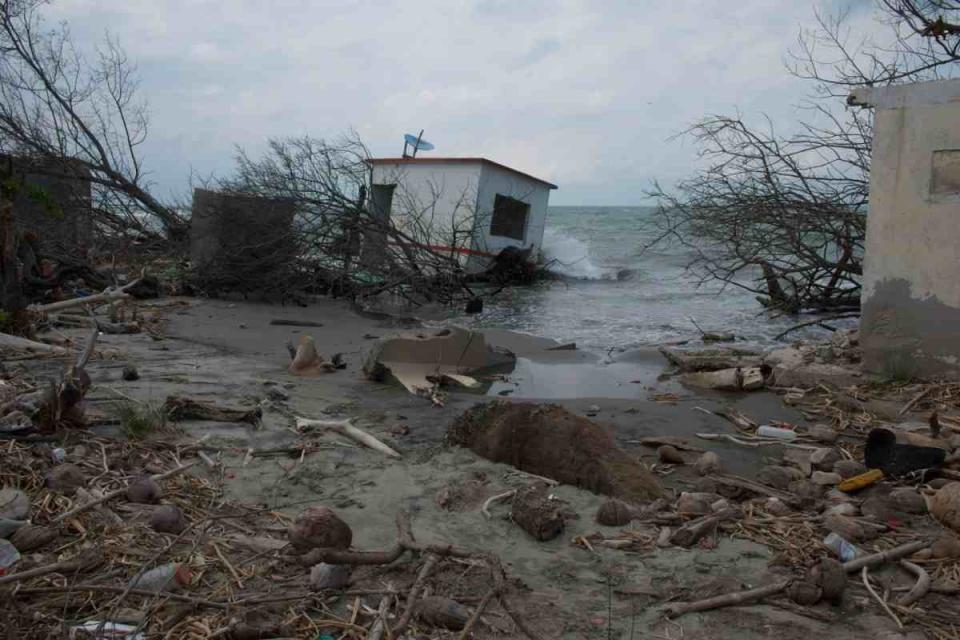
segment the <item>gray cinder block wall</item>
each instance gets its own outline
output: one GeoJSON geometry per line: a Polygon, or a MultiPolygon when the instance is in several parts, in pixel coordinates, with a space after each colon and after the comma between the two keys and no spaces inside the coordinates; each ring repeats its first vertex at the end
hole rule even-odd
{"type": "Polygon", "coordinates": [[[294,248],[290,236],[296,209],[294,202],[260,197],[228,194],[196,188],[193,196],[191,226],[191,258],[195,271],[233,265],[237,267],[259,263],[280,264],[293,257],[294,248]]]}
{"type": "Polygon", "coordinates": [[[13,205],[16,226],[22,232],[30,231],[37,235],[41,249],[45,252],[60,254],[81,255],[90,247],[93,237],[93,219],[91,213],[91,186],[88,171],[77,162],[66,161],[62,162],[43,161],[0,154],[0,175],[14,181],[16,188],[13,205]]]}

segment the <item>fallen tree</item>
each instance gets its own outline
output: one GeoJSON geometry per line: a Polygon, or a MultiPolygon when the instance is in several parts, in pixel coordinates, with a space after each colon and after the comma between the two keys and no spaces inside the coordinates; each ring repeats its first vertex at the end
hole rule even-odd
{"type": "Polygon", "coordinates": [[[693,139],[705,164],[699,172],[669,188],[654,184],[648,194],[657,200],[656,220],[661,232],[658,242],[675,242],[690,251],[689,269],[704,281],[751,290],[766,307],[789,313],[858,310],[868,198],[872,123],[870,111],[844,108],[853,87],[920,81],[954,76],[960,50],[960,4],[954,0],[876,0],[878,30],[869,38],[852,40],[846,14],[817,17],[817,27],[801,32],[797,49],[790,53],[788,72],[811,83],[811,94],[804,106],[809,115],[783,135],[769,121],[758,123],[738,115],[708,115],[682,134],[693,139]]]}

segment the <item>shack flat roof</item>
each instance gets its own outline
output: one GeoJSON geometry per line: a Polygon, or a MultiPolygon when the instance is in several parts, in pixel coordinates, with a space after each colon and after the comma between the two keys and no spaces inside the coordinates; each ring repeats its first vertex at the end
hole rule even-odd
{"type": "Polygon", "coordinates": [[[557,185],[518,170],[482,157],[425,157],[421,158],[401,157],[394,157],[390,158],[372,158],[365,160],[370,165],[383,164],[486,164],[512,173],[542,184],[551,189],[558,189],[557,185]]]}

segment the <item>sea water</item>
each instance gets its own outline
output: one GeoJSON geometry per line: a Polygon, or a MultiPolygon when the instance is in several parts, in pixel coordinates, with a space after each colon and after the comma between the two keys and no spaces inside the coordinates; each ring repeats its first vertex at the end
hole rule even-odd
{"type": "MultiPolygon", "coordinates": [[[[691,250],[675,244],[654,242],[659,235],[654,209],[647,207],[550,207],[543,242],[544,256],[559,279],[532,286],[506,289],[486,301],[482,315],[457,317],[458,323],[477,328],[502,327],[576,343],[582,348],[599,352],[654,346],[685,340],[700,342],[695,322],[705,331],[734,333],[738,338],[737,347],[763,348],[775,345],[775,335],[801,321],[796,317],[768,312],[756,301],[756,294],[739,287],[702,279],[689,268],[694,256],[691,250]]],[[[808,331],[791,333],[789,339],[826,335],[824,330],[815,328],[808,331]]],[[[743,284],[750,284],[760,273],[748,272],[741,274],[743,284]]]]}

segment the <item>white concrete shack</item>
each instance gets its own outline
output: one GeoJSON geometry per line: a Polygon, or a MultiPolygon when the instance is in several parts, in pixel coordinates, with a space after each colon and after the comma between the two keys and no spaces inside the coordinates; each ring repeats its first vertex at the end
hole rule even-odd
{"type": "Polygon", "coordinates": [[[890,377],[960,378],[960,79],[855,90],[849,102],[875,107],[875,113],[862,299],[861,339],[864,369],[890,377]]]}
{"type": "Polygon", "coordinates": [[[492,257],[507,247],[530,248],[532,256],[538,256],[541,248],[550,191],[558,187],[554,184],[484,158],[405,157],[401,158],[375,158],[368,161],[372,171],[371,210],[390,219],[399,228],[406,231],[421,245],[436,251],[455,254],[468,272],[479,272],[487,268],[492,257]]]}

